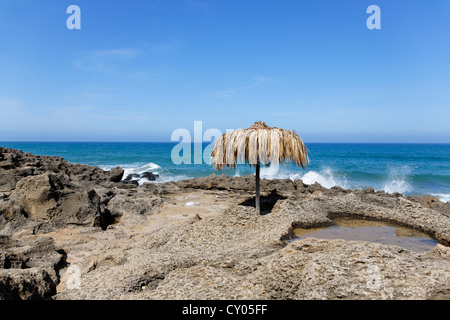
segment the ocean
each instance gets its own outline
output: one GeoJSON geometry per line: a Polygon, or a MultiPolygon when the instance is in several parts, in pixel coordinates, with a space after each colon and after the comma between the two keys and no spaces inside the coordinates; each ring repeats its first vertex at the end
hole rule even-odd
{"type": "MultiPolygon", "coordinates": [[[[278,178],[301,179],[307,184],[319,183],[325,187],[339,186],[348,189],[362,189],[370,187],[390,193],[398,192],[407,195],[434,195],[444,202],[450,202],[450,144],[358,144],[306,143],[310,153],[310,164],[304,169],[290,164],[261,168],[261,178],[273,179],[278,178]]],[[[145,172],[151,172],[160,176],[155,183],[207,176],[213,173],[223,174],[215,171],[208,159],[212,147],[209,142],[199,146],[191,145],[190,156],[187,148],[185,163],[175,164],[172,160],[172,151],[178,143],[138,143],[52,142],[0,142],[0,146],[17,149],[39,155],[60,156],[72,163],[94,165],[106,170],[119,166],[125,170],[125,177],[133,173],[141,174],[145,172]]],[[[235,169],[226,169],[223,173],[232,176],[240,176],[254,173],[254,169],[239,164],[235,169]]],[[[144,177],[138,183],[147,182],[144,177]]]]}

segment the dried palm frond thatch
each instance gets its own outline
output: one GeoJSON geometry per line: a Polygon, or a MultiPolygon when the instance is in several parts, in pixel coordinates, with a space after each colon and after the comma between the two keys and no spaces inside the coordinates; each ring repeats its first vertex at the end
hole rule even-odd
{"type": "Polygon", "coordinates": [[[264,165],[284,163],[292,161],[296,164],[304,168],[309,161],[308,150],[298,135],[293,131],[274,127],[270,127],[262,121],[258,121],[247,129],[239,129],[222,135],[216,142],[213,150],[211,154],[213,166],[217,171],[226,167],[230,167],[234,168],[237,164],[248,164],[256,167],[256,207],[259,212],[259,174],[260,164],[264,165]]]}

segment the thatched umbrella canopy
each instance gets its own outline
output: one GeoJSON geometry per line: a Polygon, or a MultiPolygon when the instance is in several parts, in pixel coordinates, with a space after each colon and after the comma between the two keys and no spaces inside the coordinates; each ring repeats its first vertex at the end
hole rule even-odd
{"type": "Polygon", "coordinates": [[[308,151],[302,140],[294,131],[286,130],[274,127],[270,127],[262,121],[258,121],[249,128],[236,130],[222,135],[216,142],[211,155],[214,168],[218,170],[228,167],[234,168],[237,164],[248,164],[256,167],[256,208],[260,213],[260,164],[267,165],[274,163],[285,163],[291,161],[304,168],[309,161],[308,151]]]}

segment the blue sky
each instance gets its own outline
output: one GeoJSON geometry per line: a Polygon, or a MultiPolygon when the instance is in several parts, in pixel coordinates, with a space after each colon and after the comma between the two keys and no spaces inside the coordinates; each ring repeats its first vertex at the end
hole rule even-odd
{"type": "Polygon", "coordinates": [[[179,127],[193,131],[194,120],[203,120],[203,129],[216,128],[220,130],[250,127],[254,121],[263,120],[270,125],[296,130],[306,142],[450,142],[450,0],[341,0],[282,0],[226,0],[130,0],[126,1],[96,0],[0,0],[0,141],[169,141],[172,132],[179,127]],[[373,3],[381,8],[381,30],[368,30],[366,8],[373,3]],[[66,8],[74,4],[81,8],[81,30],[68,30],[66,8]]]}

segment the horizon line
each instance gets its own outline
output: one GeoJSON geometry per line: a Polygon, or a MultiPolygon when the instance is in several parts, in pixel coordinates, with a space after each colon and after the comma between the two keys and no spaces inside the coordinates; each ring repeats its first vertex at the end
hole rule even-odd
{"type": "MultiPolygon", "coordinates": [[[[175,144],[182,143],[181,141],[34,141],[30,140],[16,141],[10,140],[12,141],[0,141],[0,145],[2,143],[171,143],[175,144]]],[[[450,144],[450,142],[303,142],[306,144],[450,144]]],[[[214,143],[211,141],[203,141],[202,144],[209,143],[214,143]]],[[[192,145],[199,142],[191,142],[192,145]]]]}

